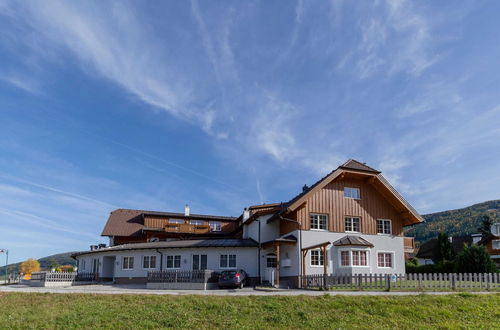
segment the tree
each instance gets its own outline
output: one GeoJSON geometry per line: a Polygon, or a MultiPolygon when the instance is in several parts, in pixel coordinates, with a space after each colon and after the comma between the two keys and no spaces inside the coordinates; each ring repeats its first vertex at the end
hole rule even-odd
{"type": "Polygon", "coordinates": [[[436,264],[440,262],[449,261],[453,261],[455,257],[455,253],[453,249],[450,241],[446,233],[440,232],[437,239],[437,243],[433,251],[433,262],[436,264]]]}
{"type": "Polygon", "coordinates": [[[484,246],[474,245],[466,245],[463,251],[457,255],[455,263],[455,271],[462,273],[491,273],[498,272],[497,268],[484,246]]]}
{"type": "Polygon", "coordinates": [[[481,226],[478,229],[479,233],[481,233],[483,238],[491,234],[491,227],[493,223],[493,222],[490,217],[491,216],[485,215],[484,214],[481,226]]]}
{"type": "Polygon", "coordinates": [[[20,268],[20,272],[24,274],[31,274],[31,273],[40,271],[40,263],[36,260],[31,258],[21,263],[20,268]]]}

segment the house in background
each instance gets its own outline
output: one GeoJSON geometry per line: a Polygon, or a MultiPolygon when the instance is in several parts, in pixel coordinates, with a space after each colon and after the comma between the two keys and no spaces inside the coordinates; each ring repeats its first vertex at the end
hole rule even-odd
{"type": "Polygon", "coordinates": [[[112,212],[102,234],[110,239],[110,247],[94,246],[90,250],[74,254],[78,262],[78,272],[93,272],[103,279],[124,283],[129,282],[145,282],[148,270],[187,270],[208,269],[219,271],[226,269],[245,269],[253,282],[269,281],[278,284],[297,285],[299,276],[324,273],[343,274],[383,273],[398,274],[405,272],[404,255],[413,250],[413,239],[403,237],[403,227],[424,221],[413,208],[386,180],[380,172],[358,161],[349,160],[310,187],[304,186],[301,193],[285,202],[247,207],[238,218],[208,215],[191,214],[188,207],[184,213],[158,212],[120,209],[112,212]]]}
{"type": "MultiPolygon", "coordinates": [[[[500,223],[496,223],[491,226],[491,233],[486,235],[478,234],[474,234],[455,237],[449,237],[453,251],[457,254],[463,251],[465,244],[470,245],[475,244],[484,246],[499,269],[500,269],[500,223]]],[[[433,264],[434,250],[437,244],[437,238],[434,238],[423,243],[420,247],[415,257],[416,257],[420,264],[433,264]]]]}

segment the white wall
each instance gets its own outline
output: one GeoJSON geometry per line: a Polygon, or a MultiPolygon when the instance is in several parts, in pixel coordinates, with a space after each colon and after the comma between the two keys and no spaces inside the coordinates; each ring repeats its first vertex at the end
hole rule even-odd
{"type": "MultiPolygon", "coordinates": [[[[116,256],[114,267],[114,277],[122,277],[126,278],[141,277],[146,277],[149,270],[160,270],[160,259],[161,255],[155,250],[130,250],[128,251],[119,251],[97,252],[91,255],[85,255],[77,257],[81,265],[81,260],[86,260],[86,268],[79,267],[78,272],[91,272],[92,268],[92,258],[98,258],[102,264],[100,268],[102,276],[107,275],[102,273],[103,269],[103,256],[116,256]],[[143,269],[143,256],[152,255],[157,256],[156,269],[143,269]],[[134,257],[134,269],[123,269],[123,257],[130,256],[134,257]]],[[[181,270],[192,270],[192,254],[207,254],[207,268],[211,270],[222,271],[219,264],[219,259],[221,254],[236,254],[236,268],[243,269],[252,277],[258,276],[258,265],[257,260],[258,248],[247,247],[245,248],[209,248],[159,249],[163,254],[163,269],[166,270],[166,255],[181,255],[181,270]]]]}
{"type": "MultiPolygon", "coordinates": [[[[337,233],[325,231],[302,231],[302,247],[304,248],[328,241],[333,242],[347,235],[353,235],[362,237],[375,246],[372,248],[368,248],[369,258],[369,267],[340,267],[339,250],[348,248],[350,247],[338,247],[331,245],[327,248],[328,269],[328,273],[340,274],[379,273],[405,273],[404,246],[404,238],[399,236],[387,235],[376,235],[337,233]],[[379,268],[377,262],[377,256],[378,252],[389,252],[393,253],[393,268],[379,268]]],[[[323,274],[323,266],[313,268],[310,264],[310,259],[311,253],[308,252],[306,260],[306,274],[323,274]]],[[[298,246],[297,251],[301,248],[298,246]]]]}

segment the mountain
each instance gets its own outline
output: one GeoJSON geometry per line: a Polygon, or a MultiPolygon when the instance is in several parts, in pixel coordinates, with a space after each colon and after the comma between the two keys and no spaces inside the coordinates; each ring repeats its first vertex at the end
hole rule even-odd
{"type": "MultiPolygon", "coordinates": [[[[76,260],[72,259],[70,255],[76,252],[67,252],[65,253],[61,253],[52,255],[38,259],[42,270],[50,270],[51,266],[56,264],[61,265],[76,265],[76,260]]],[[[8,266],[8,272],[17,272],[21,263],[22,262],[10,264],[8,266]]],[[[3,275],[5,271],[5,266],[0,267],[0,275],[3,275]]]]}
{"type": "Polygon", "coordinates": [[[426,222],[415,225],[405,229],[405,235],[415,237],[416,241],[421,243],[437,236],[439,232],[444,232],[451,236],[458,236],[478,233],[478,229],[482,224],[483,216],[488,215],[494,221],[500,220],[500,200],[492,200],[460,209],[445,211],[423,215],[426,222]]]}

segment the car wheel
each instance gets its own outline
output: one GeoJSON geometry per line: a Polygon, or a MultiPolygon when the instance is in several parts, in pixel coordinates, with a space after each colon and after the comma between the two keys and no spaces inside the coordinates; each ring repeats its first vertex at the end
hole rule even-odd
{"type": "Polygon", "coordinates": [[[244,283],[245,282],[241,281],[239,287],[241,289],[243,289],[244,285],[244,283]]]}

